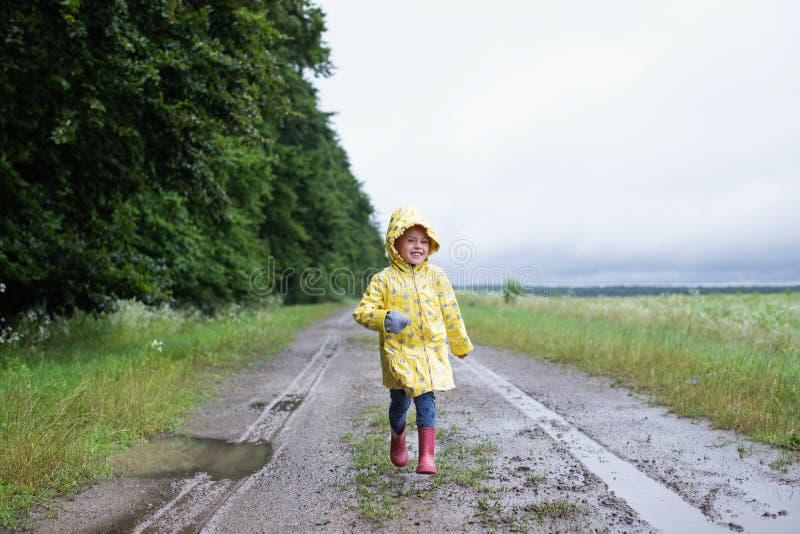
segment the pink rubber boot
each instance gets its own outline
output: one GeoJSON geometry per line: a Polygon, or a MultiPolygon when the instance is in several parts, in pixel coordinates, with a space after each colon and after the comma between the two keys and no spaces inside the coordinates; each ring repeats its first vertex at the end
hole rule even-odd
{"type": "Polygon", "coordinates": [[[407,464],[409,459],[408,452],[406,445],[406,427],[405,425],[401,434],[396,434],[392,428],[391,431],[390,460],[397,467],[403,467],[407,464]]]}
{"type": "Polygon", "coordinates": [[[435,427],[418,427],[419,451],[419,457],[418,466],[415,472],[422,474],[436,474],[437,470],[434,463],[435,447],[435,427]]]}

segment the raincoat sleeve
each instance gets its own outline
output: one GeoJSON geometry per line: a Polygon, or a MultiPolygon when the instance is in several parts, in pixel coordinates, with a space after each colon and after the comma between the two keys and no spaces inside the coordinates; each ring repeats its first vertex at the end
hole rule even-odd
{"type": "Polygon", "coordinates": [[[385,334],[385,318],[389,310],[386,307],[384,295],[385,283],[385,279],[380,275],[375,275],[370,282],[357,307],[353,313],[353,317],[358,323],[367,328],[385,334]]]}
{"type": "Polygon", "coordinates": [[[444,320],[450,349],[455,356],[465,356],[473,350],[473,345],[468,337],[457,300],[454,291],[448,278],[443,272],[438,272],[436,279],[436,289],[444,320]]]}

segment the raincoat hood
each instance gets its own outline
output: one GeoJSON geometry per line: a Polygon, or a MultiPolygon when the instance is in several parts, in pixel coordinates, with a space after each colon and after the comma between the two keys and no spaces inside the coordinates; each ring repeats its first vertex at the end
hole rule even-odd
{"type": "MultiPolygon", "coordinates": [[[[403,206],[394,211],[391,216],[387,230],[386,235],[385,245],[388,257],[393,264],[404,271],[410,268],[410,264],[405,261],[394,246],[395,241],[409,228],[416,226],[423,227],[430,240],[430,249],[429,256],[440,249],[437,235],[425,218],[415,209],[409,206],[403,206]]],[[[427,257],[424,263],[423,264],[427,262],[427,257]]]]}

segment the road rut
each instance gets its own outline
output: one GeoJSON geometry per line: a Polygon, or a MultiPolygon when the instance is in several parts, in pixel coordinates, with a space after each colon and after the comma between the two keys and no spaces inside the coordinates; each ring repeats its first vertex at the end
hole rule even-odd
{"type": "Polygon", "coordinates": [[[795,464],[785,474],[768,467],[781,453],[730,433],[709,428],[705,423],[678,418],[600,377],[594,377],[544,361],[488,347],[478,347],[465,362],[453,361],[457,390],[437,394],[437,426],[445,438],[438,446],[447,448],[449,440],[492,444],[490,475],[478,485],[436,484],[436,477],[415,474],[416,432],[408,432],[412,461],[396,477],[397,488],[387,490],[403,507],[403,513],[377,521],[367,519],[358,505],[352,450],[345,437],[364,413],[380,413],[388,408],[388,392],[381,384],[376,334],[359,327],[344,309],[309,328],[282,354],[257,368],[221,383],[221,396],[192,415],[184,429],[187,434],[230,441],[269,440],[273,456],[263,468],[240,480],[212,480],[202,472],[184,480],[127,478],[105,481],[70,501],[60,502],[57,517],[39,522],[38,532],[286,532],[369,532],[377,530],[411,532],[559,531],[564,532],[670,532],[701,531],[800,532],[800,470],[795,464]],[[570,504],[564,514],[537,513],[545,503],[570,504]]]}

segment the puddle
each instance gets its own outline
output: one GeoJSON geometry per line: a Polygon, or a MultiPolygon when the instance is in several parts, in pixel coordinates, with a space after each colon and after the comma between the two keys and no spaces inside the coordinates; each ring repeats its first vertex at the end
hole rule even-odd
{"type": "Polygon", "coordinates": [[[243,478],[255,472],[270,460],[272,453],[272,446],[268,443],[232,443],[222,440],[176,436],[151,442],[145,445],[133,448],[111,458],[109,462],[114,473],[121,476],[137,478],[189,478],[200,472],[206,473],[214,480],[243,478]]]}
{"type": "Polygon", "coordinates": [[[800,491],[793,488],[787,488],[776,485],[756,484],[746,481],[734,481],[733,486],[743,489],[750,495],[754,496],[766,506],[766,511],[759,514],[748,510],[739,514],[735,514],[731,522],[742,527],[744,531],[756,533],[761,532],[768,532],[772,534],[795,534],[800,531],[800,491]]]}
{"type": "Polygon", "coordinates": [[[292,412],[296,410],[302,402],[304,398],[304,395],[296,394],[297,395],[288,394],[290,395],[285,395],[283,399],[278,402],[272,407],[271,412],[292,412]]]}

